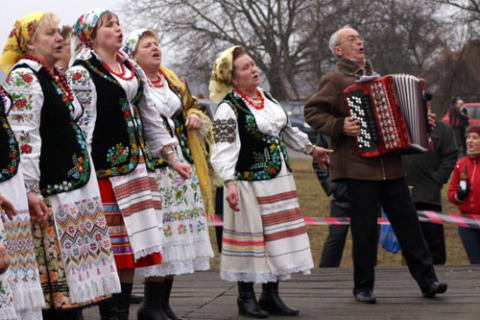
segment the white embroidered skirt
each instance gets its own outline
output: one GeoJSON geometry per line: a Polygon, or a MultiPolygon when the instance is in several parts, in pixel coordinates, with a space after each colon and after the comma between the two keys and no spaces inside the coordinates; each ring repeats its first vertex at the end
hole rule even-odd
{"type": "MultiPolygon", "coordinates": [[[[84,303],[114,293],[120,292],[120,282],[118,277],[105,215],[101,201],[99,189],[93,166],[90,178],[87,184],[81,188],[47,197],[45,202],[50,202],[52,208],[56,234],[61,252],[69,295],[71,303],[84,303]]],[[[46,251],[52,248],[46,247],[46,251]]],[[[54,291],[53,296],[57,296],[54,291]]],[[[55,305],[59,302],[55,301],[55,305]]]]}
{"type": "Polygon", "coordinates": [[[157,169],[157,181],[162,199],[163,223],[165,238],[162,251],[162,264],[136,269],[136,274],[146,277],[162,277],[170,275],[177,275],[191,273],[202,270],[208,270],[210,266],[209,261],[214,255],[209,238],[207,223],[197,175],[194,166],[191,166],[191,179],[184,179],[175,171],[169,168],[157,169]]]}
{"type": "MultiPolygon", "coordinates": [[[[41,309],[45,304],[40,283],[39,275],[33,242],[31,224],[26,191],[21,167],[19,167],[16,175],[10,179],[0,183],[0,194],[15,206],[16,216],[11,220],[5,219],[3,234],[3,241],[7,249],[10,259],[10,266],[8,270],[4,275],[9,277],[11,286],[13,293],[13,302],[19,319],[41,319],[41,309]],[[27,313],[31,314],[31,317],[26,317],[27,313]]],[[[0,318],[12,318],[0,311],[0,318]]],[[[0,302],[0,310],[6,305],[0,302]]],[[[4,286],[4,291],[9,290],[4,286]]]]}
{"type": "Polygon", "coordinates": [[[262,283],[289,279],[292,273],[310,274],[313,263],[308,236],[302,213],[298,203],[296,188],[293,176],[286,168],[284,161],[282,169],[274,179],[258,181],[236,181],[240,203],[240,211],[236,212],[230,209],[228,203],[224,201],[224,228],[220,272],[220,276],[223,280],[262,283]]]}

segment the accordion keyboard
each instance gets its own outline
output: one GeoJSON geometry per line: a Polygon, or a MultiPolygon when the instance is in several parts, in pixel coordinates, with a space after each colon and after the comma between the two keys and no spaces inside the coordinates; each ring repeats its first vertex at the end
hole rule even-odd
{"type": "Polygon", "coordinates": [[[370,96],[363,94],[362,90],[358,90],[346,94],[346,98],[350,111],[351,116],[356,119],[360,120],[360,135],[356,137],[358,143],[358,147],[361,153],[377,150],[377,143],[381,141],[381,140],[374,114],[373,115],[372,101],[370,100],[370,96]]]}

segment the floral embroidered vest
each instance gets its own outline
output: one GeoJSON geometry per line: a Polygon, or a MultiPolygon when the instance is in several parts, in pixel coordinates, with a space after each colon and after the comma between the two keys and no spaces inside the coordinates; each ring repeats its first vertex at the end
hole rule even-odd
{"type": "Polygon", "coordinates": [[[13,177],[17,172],[20,159],[19,149],[18,144],[7,120],[5,109],[5,99],[9,99],[7,96],[3,97],[3,94],[0,90],[0,95],[2,95],[0,98],[0,182],[6,181],[13,177]]]}
{"type": "MultiPolygon", "coordinates": [[[[40,116],[40,126],[39,131],[42,142],[41,146],[39,166],[40,170],[40,180],[39,184],[40,192],[44,197],[77,189],[82,187],[89,181],[90,171],[89,155],[86,142],[81,129],[77,124],[73,116],[74,107],[53,81],[44,68],[41,68],[38,72],[34,70],[27,64],[17,65],[14,68],[30,68],[37,78],[40,83],[43,93],[44,101],[40,116]]],[[[27,150],[22,149],[22,153],[28,153],[27,150]]]]}
{"type": "MultiPolygon", "coordinates": [[[[289,156],[281,132],[278,137],[273,137],[262,133],[258,128],[254,116],[245,104],[242,99],[237,99],[232,92],[225,97],[223,101],[229,104],[236,114],[241,145],[239,156],[236,167],[236,179],[254,181],[272,179],[277,176],[281,169],[282,161],[279,153],[282,152],[289,171],[291,171],[289,156]]],[[[270,94],[264,93],[269,100],[274,101],[270,94]]]]}
{"type": "Polygon", "coordinates": [[[136,76],[139,85],[137,94],[131,102],[135,114],[131,114],[129,103],[124,90],[118,81],[107,71],[96,57],[92,56],[88,61],[77,60],[75,64],[84,66],[88,71],[95,85],[97,93],[96,109],[97,113],[92,142],[92,157],[98,178],[124,175],[133,171],[139,162],[139,157],[143,154],[148,170],[153,171],[155,166],[149,147],[144,138],[142,122],[138,106],[143,94],[143,83],[140,77],[136,76]]]}

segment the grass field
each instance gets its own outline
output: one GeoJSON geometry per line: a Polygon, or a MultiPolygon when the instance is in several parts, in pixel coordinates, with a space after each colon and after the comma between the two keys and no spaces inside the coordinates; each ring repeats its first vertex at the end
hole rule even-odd
{"type": "MultiPolygon", "coordinates": [[[[300,203],[304,216],[319,217],[329,216],[330,205],[330,201],[323,191],[313,170],[310,161],[304,160],[293,160],[292,165],[300,203]]],[[[465,251],[458,235],[458,228],[454,225],[445,225],[445,232],[447,255],[447,264],[452,265],[462,265],[469,264],[465,251]]],[[[319,226],[307,226],[315,265],[318,267],[321,251],[325,240],[328,234],[328,226],[323,225],[319,226]]],[[[400,253],[393,254],[385,250],[379,244],[378,257],[378,266],[397,266],[402,265],[402,259],[400,253]]],[[[352,267],[351,249],[352,245],[350,232],[349,233],[341,265],[341,267],[352,267]]],[[[212,262],[212,268],[219,268],[219,260],[214,229],[210,226],[210,236],[216,255],[215,259],[212,262]]],[[[457,207],[448,202],[446,195],[447,184],[443,191],[443,206],[444,212],[458,212],[457,207]]]]}

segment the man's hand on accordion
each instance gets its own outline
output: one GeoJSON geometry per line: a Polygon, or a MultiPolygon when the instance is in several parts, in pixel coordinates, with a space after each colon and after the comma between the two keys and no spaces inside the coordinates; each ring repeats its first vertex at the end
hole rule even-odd
{"type": "Polygon", "coordinates": [[[329,153],[331,153],[335,150],[330,149],[326,149],[321,147],[315,146],[313,151],[311,155],[316,161],[319,167],[325,170],[328,169],[327,165],[328,163],[329,165],[330,161],[329,153]]]}
{"type": "Polygon", "coordinates": [[[356,119],[353,117],[346,117],[344,122],[343,129],[343,133],[349,136],[355,137],[359,135],[360,135],[360,130],[361,128],[360,124],[360,120],[356,119]]]}

